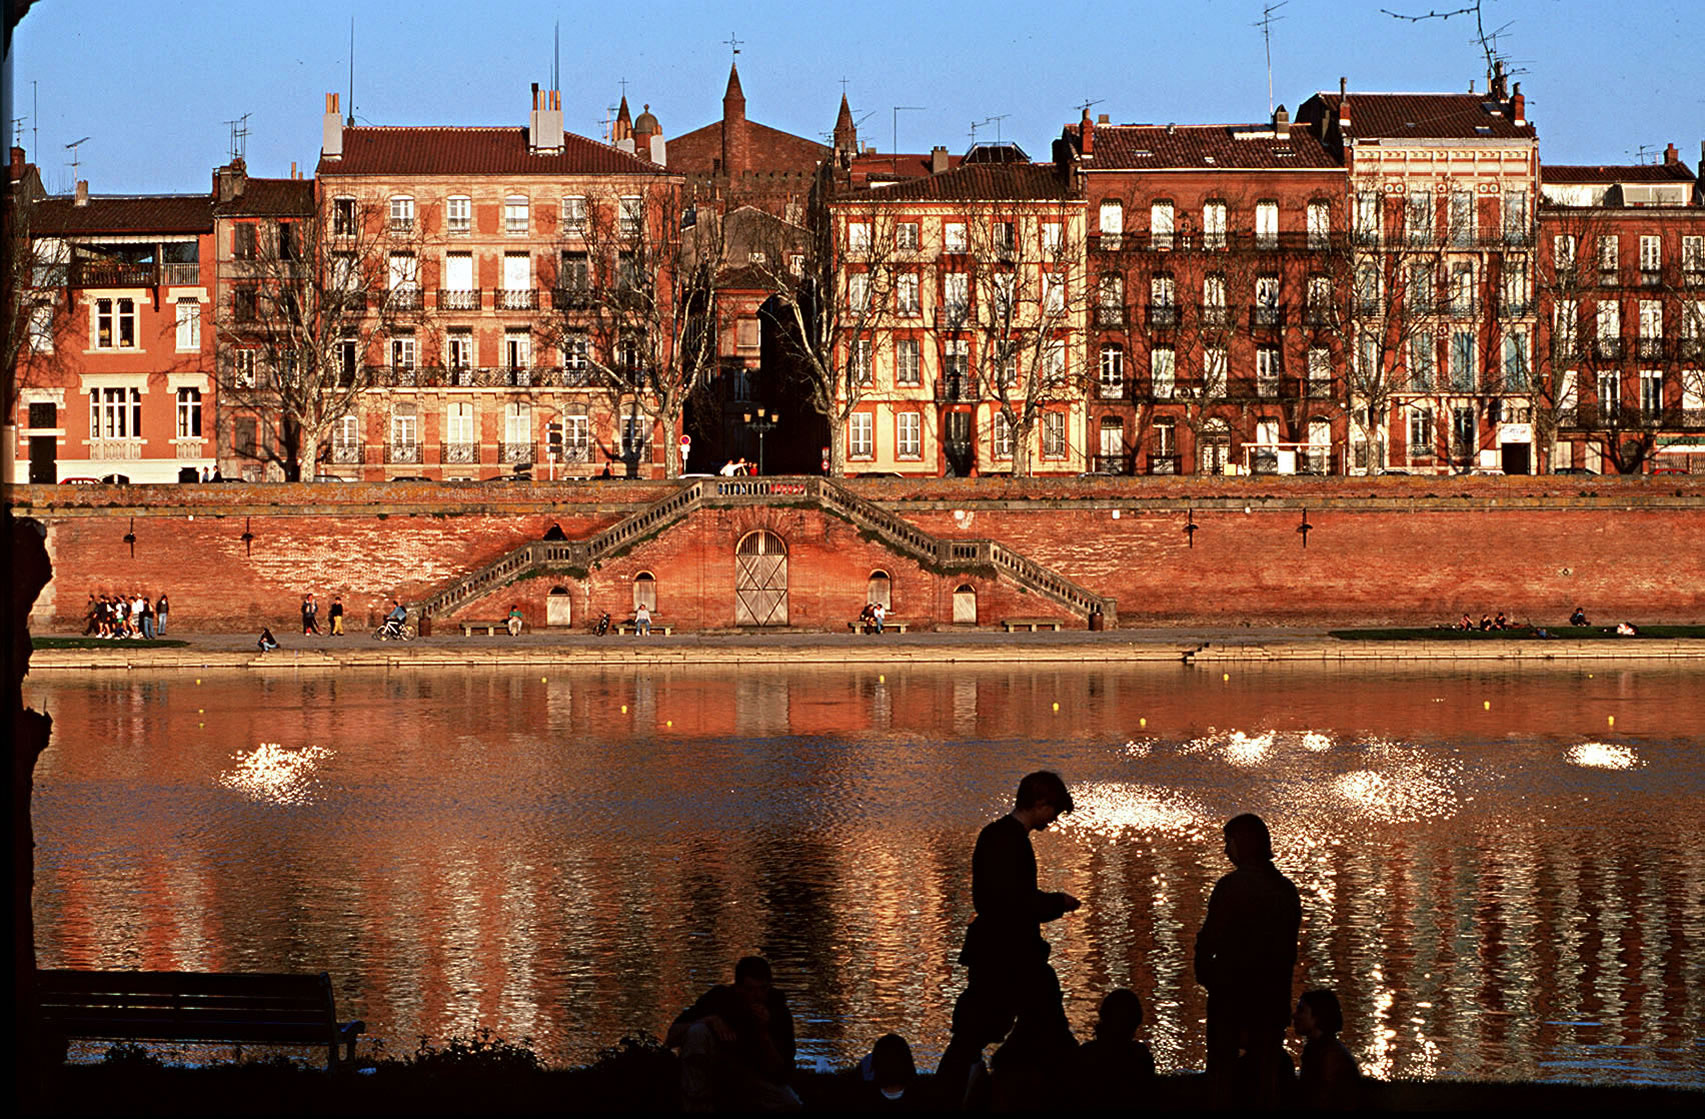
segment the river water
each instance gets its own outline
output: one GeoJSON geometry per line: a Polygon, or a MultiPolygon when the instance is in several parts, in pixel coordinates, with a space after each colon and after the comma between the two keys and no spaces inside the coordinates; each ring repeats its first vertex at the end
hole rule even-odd
{"type": "Polygon", "coordinates": [[[37,675],[25,691],[55,718],[53,745],[36,768],[37,938],[41,966],[331,972],[343,1017],[361,1017],[390,1053],[486,1026],[560,1063],[584,1061],[625,1034],[662,1033],[675,1013],[750,951],[769,955],[796,1014],[802,1062],[856,1060],[883,1031],[902,1031],[932,1068],[964,973],[953,964],[969,913],[969,859],[977,828],[1005,810],[1023,772],[1054,767],[1070,781],[1080,808],[1035,841],[1044,886],[1079,895],[1085,908],[1048,928],[1074,1028],[1086,1038],[1101,993],[1130,985],[1149,1007],[1145,1035],[1162,1070],[1201,1067],[1204,996],[1190,976],[1191,943],[1223,861],[1217,826],[1237,811],[1261,812],[1305,903],[1298,986],[1334,986],[1346,1007],[1345,1042],[1379,1075],[1705,1084],[1705,760],[1705,671],[1686,667],[1482,671],[1201,668],[1144,666],[526,670],[37,675]]]}

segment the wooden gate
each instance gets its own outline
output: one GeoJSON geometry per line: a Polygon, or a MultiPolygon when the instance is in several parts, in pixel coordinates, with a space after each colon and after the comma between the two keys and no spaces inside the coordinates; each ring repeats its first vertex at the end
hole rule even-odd
{"type": "Polygon", "coordinates": [[[735,624],[743,626],[784,626],[788,624],[787,587],[787,554],[784,542],[771,532],[759,530],[746,535],[737,543],[735,584],[736,602],[735,624]]]}

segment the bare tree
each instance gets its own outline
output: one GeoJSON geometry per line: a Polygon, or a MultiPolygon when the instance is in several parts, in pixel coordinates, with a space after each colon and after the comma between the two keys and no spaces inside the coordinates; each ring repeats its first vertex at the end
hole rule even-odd
{"type": "Polygon", "coordinates": [[[833,477],[846,475],[846,426],[870,386],[876,346],[882,344],[895,314],[896,279],[910,249],[898,247],[894,205],[874,190],[833,201],[822,182],[813,195],[804,239],[777,245],[754,256],[753,269],[774,297],[781,344],[802,386],[808,404],[828,421],[830,473],[833,477]]]}
{"type": "Polygon", "coordinates": [[[24,178],[11,184],[4,216],[3,240],[4,266],[0,274],[0,332],[3,336],[3,419],[8,426],[14,423],[21,390],[46,382],[61,360],[56,343],[69,319],[71,302],[65,289],[69,279],[70,247],[60,238],[43,236],[36,218],[43,195],[33,167],[24,178]]]}
{"type": "Polygon", "coordinates": [[[622,456],[634,470],[655,425],[661,432],[666,477],[679,477],[681,466],[678,439],[688,398],[703,390],[717,369],[716,278],[722,255],[723,222],[718,214],[682,206],[679,192],[658,187],[645,194],[594,200],[582,226],[564,231],[553,298],[556,311],[546,327],[572,367],[585,367],[590,382],[603,393],[618,424],[622,456]]]}
{"type": "Polygon", "coordinates": [[[382,334],[419,318],[423,300],[418,274],[419,244],[411,230],[391,229],[379,208],[346,198],[324,198],[310,212],[252,224],[252,233],[243,234],[224,270],[217,326],[221,344],[217,378],[223,406],[257,418],[259,436],[252,450],[237,449],[278,467],[289,481],[310,481],[337,425],[355,411],[361,394],[381,383],[383,368],[366,360],[382,334]]]}

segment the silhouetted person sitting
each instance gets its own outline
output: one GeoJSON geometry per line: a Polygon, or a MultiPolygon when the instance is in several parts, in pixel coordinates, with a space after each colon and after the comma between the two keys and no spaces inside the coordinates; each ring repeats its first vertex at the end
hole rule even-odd
{"type": "Polygon", "coordinates": [[[1361,1073],[1356,1061],[1337,1036],[1344,1024],[1340,1004],[1333,990],[1319,989],[1305,992],[1297,1002],[1292,1021],[1297,1036],[1305,1041],[1296,1088],[1296,1105],[1316,1110],[1355,1110],[1361,1106],[1361,1073]]]}
{"type": "Polygon", "coordinates": [[[962,1103],[968,1075],[986,1046],[1003,1038],[1026,1006],[1032,1012],[1052,1001],[1056,1013],[1060,1002],[1058,978],[1047,962],[1050,951],[1039,926],[1081,906],[1070,894],[1040,891],[1029,833],[1045,829],[1074,806],[1068,790],[1058,774],[1042,771],[1025,776],[1018,787],[1012,812],[986,825],[978,836],[972,860],[972,893],[976,916],[968,929],[959,961],[968,967],[968,981],[953,1010],[951,1041],[937,1069],[936,1080],[942,1106],[957,1107],[962,1103]]]}
{"type": "Polygon", "coordinates": [[[1577,606],[1571,616],[1570,621],[1571,626],[1586,627],[1589,623],[1583,607],[1577,606]]]}
{"type": "Polygon", "coordinates": [[[1211,894],[1207,914],[1195,941],[1194,968],[1197,982],[1207,989],[1207,1071],[1223,1104],[1234,1099],[1271,1106],[1276,1103],[1281,1077],[1288,1074],[1289,1061],[1282,1047],[1291,1007],[1290,996],[1301,916],[1297,887],[1273,865],[1270,835],[1262,818],[1248,813],[1231,819],[1224,827],[1226,855],[1237,868],[1220,879],[1211,894]]]}
{"type": "Polygon", "coordinates": [[[1145,1087],[1155,1074],[1153,1058],[1147,1045],[1134,1037],[1143,1020],[1143,1008],[1139,997],[1129,989],[1119,988],[1109,993],[1101,1003],[1093,1039],[1078,1050],[1076,1066],[1076,1097],[1079,1108],[1097,1110],[1126,1109],[1136,1105],[1145,1087]]]}
{"type": "Polygon", "coordinates": [[[873,1112],[905,1112],[925,1110],[920,1091],[916,1086],[916,1070],[911,1048],[903,1037],[893,1032],[878,1039],[872,1050],[861,1062],[855,1073],[860,1082],[855,1093],[859,1110],[873,1112]]]}
{"type": "Polygon", "coordinates": [[[1072,1096],[1072,1075],[1079,1048],[1064,1014],[1062,994],[1051,966],[1046,977],[1052,984],[1038,983],[1025,990],[1014,1027],[1002,1045],[993,1054],[989,1063],[992,1110],[1000,1112],[1056,1110],[1070,1103],[1072,1096]]]}
{"type": "Polygon", "coordinates": [[[772,970],[766,959],[750,955],[737,962],[733,984],[715,986],[677,1017],[669,1029],[665,1044],[681,1050],[683,1103],[685,1110],[798,1111],[802,1101],[787,1084],[793,1070],[795,1043],[793,1023],[785,997],[773,988],[772,970]]]}

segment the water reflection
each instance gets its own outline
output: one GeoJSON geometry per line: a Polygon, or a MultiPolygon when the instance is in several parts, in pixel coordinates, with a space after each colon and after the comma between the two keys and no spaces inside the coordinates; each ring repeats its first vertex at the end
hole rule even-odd
{"type": "Polygon", "coordinates": [[[1335,986],[1347,1010],[1346,1042],[1380,1075],[1555,1076],[1698,1083],[1705,910],[1699,673],[1669,668],[1608,674],[1250,671],[1229,679],[1166,668],[820,670],[382,673],[32,680],[30,698],[55,716],[56,742],[38,767],[38,939],[43,966],[330,970],[343,1008],[397,1047],[482,1025],[534,1038],[552,1060],[579,1060],[628,1031],[655,1032],[744,952],[770,954],[800,1016],[801,1056],[853,1060],[890,1028],[910,1036],[926,1064],[939,1052],[962,975],[952,964],[969,913],[969,848],[978,827],[1006,807],[1019,774],[1045,764],[1072,781],[1080,809],[1036,842],[1048,883],[1086,901],[1054,930],[1056,962],[1081,1036],[1106,988],[1129,985],[1150,1005],[1149,1041],[1162,1068],[1200,1067],[1203,996],[1189,975],[1190,945],[1223,862],[1217,826],[1235,811],[1261,811],[1306,902],[1299,984],[1335,986]]]}

